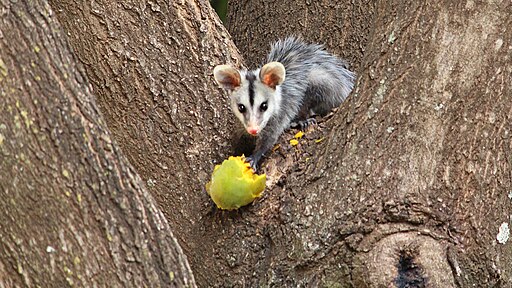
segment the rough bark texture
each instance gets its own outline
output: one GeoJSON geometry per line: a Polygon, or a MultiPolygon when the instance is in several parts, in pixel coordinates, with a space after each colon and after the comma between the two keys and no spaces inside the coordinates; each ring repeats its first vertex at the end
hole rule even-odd
{"type": "Polygon", "coordinates": [[[18,2],[14,1],[0,1],[0,199],[0,255],[0,287],[177,287],[196,286],[186,259],[165,218],[131,166],[112,141],[96,105],[85,73],[75,64],[64,35],[51,8],[43,1],[18,2]]]}
{"type": "Polygon", "coordinates": [[[205,245],[205,230],[211,229],[209,212],[215,210],[204,188],[215,165],[233,153],[231,136],[235,121],[230,113],[226,96],[220,92],[213,80],[212,72],[214,65],[227,62],[238,63],[240,58],[226,31],[207,1],[154,1],[150,3],[119,1],[50,1],[69,37],[69,41],[77,56],[82,62],[94,88],[100,108],[115,139],[159,203],[187,255],[192,267],[198,274],[200,286],[205,288],[214,275],[221,277],[223,265],[208,272],[204,264],[206,259],[213,263],[212,245],[205,245]]]}
{"type": "Polygon", "coordinates": [[[314,1],[288,1],[284,2],[259,0],[243,1],[229,1],[226,27],[233,36],[233,40],[245,58],[245,62],[251,67],[263,64],[269,49],[270,43],[278,39],[291,35],[298,35],[311,42],[324,44],[331,51],[351,63],[354,69],[358,69],[365,51],[366,44],[371,32],[371,27],[375,11],[375,1],[358,0],[354,1],[334,1],[330,0],[314,1]]]}
{"type": "MultiPolygon", "coordinates": [[[[249,215],[236,220],[231,230],[242,236],[230,237],[231,245],[223,241],[226,248],[241,242],[250,247],[261,247],[261,258],[248,258],[241,249],[232,248],[225,252],[237,260],[236,272],[254,268],[259,277],[243,276],[241,282],[259,278],[262,283],[284,285],[317,285],[328,286],[335,283],[358,287],[386,287],[408,283],[433,287],[506,286],[512,282],[510,241],[503,245],[497,243],[496,238],[501,223],[510,223],[512,175],[511,141],[512,95],[508,84],[511,80],[512,26],[510,1],[452,3],[435,1],[425,2],[379,1],[374,9],[375,13],[361,65],[357,89],[328,124],[333,130],[323,132],[325,139],[319,146],[310,141],[300,148],[306,154],[298,158],[298,170],[290,174],[281,188],[270,191],[257,211],[273,210],[273,215],[256,221],[249,215]],[[241,231],[248,220],[256,223],[253,231],[264,231],[265,237],[246,239],[241,231]]],[[[323,33],[330,35],[332,26],[311,25],[297,31],[288,17],[264,17],[257,13],[242,12],[229,20],[237,27],[229,26],[234,39],[248,39],[246,31],[260,31],[253,39],[263,39],[267,27],[277,27],[281,36],[290,33],[323,33]]],[[[284,2],[267,2],[265,11],[297,11],[284,2]]],[[[258,11],[259,6],[233,1],[236,7],[244,7],[245,11],[258,11]]],[[[318,137],[314,131],[311,138],[318,137]]]]}
{"type": "Polygon", "coordinates": [[[407,283],[427,284],[433,287],[505,285],[510,279],[511,248],[495,241],[500,224],[509,221],[511,202],[507,195],[511,186],[510,126],[511,38],[510,5],[507,1],[454,3],[450,2],[353,2],[351,7],[326,1],[304,6],[288,2],[243,3],[248,7],[230,20],[233,36],[253,58],[247,63],[260,63],[272,38],[289,34],[299,34],[322,43],[351,62],[360,74],[356,91],[332,118],[307,134],[297,148],[289,147],[284,135],[278,150],[262,165],[269,177],[269,186],[264,197],[255,204],[235,212],[224,212],[214,209],[203,188],[215,164],[233,152],[230,132],[234,126],[234,118],[228,110],[226,98],[215,87],[210,73],[215,64],[241,61],[234,46],[206,2],[194,1],[143,4],[126,2],[92,2],[52,1],[77,56],[84,64],[109,127],[129,159],[158,200],[188,256],[200,286],[354,286],[385,287],[407,283]]]}

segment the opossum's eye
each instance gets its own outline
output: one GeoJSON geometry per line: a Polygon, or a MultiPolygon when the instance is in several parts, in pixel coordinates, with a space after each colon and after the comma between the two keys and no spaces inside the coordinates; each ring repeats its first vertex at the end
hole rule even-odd
{"type": "Polygon", "coordinates": [[[267,102],[263,102],[260,106],[260,110],[264,112],[265,111],[268,109],[268,105],[267,102]]]}
{"type": "Polygon", "coordinates": [[[246,107],[242,104],[238,104],[238,109],[240,113],[245,113],[246,111],[246,107]]]}

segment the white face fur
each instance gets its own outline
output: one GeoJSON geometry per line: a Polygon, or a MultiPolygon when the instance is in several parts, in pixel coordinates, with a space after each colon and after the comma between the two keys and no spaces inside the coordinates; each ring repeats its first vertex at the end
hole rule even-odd
{"type": "Polygon", "coordinates": [[[277,113],[278,113],[281,101],[280,87],[278,85],[275,90],[267,86],[259,81],[259,77],[256,77],[256,79],[252,84],[253,95],[252,98],[253,100],[251,105],[250,87],[249,80],[242,81],[242,85],[231,93],[230,97],[231,105],[233,112],[243,124],[249,134],[258,135],[267,124],[270,118],[277,113]]]}
{"type": "Polygon", "coordinates": [[[266,125],[272,116],[279,112],[281,101],[281,87],[279,85],[284,81],[285,73],[283,65],[277,62],[272,62],[265,65],[260,69],[253,71],[244,71],[240,72],[230,66],[222,65],[215,67],[214,74],[216,80],[222,87],[230,92],[231,107],[234,113],[243,124],[248,133],[255,136],[259,134],[266,125]]]}

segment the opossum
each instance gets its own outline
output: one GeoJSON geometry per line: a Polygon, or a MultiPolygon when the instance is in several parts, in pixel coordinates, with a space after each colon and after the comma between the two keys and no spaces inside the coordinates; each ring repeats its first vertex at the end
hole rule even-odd
{"type": "Polygon", "coordinates": [[[303,129],[313,122],[314,118],[307,118],[312,115],[318,115],[323,116],[342,103],[352,90],[356,74],[348,70],[347,65],[344,61],[327,52],[322,45],[314,44],[308,44],[299,38],[289,37],[273,44],[267,58],[267,63],[260,68],[252,71],[238,70],[228,65],[219,65],[214,68],[214,77],[217,83],[230,94],[231,107],[234,113],[244,125],[248,133],[258,137],[254,152],[247,159],[253,169],[257,170],[258,164],[263,155],[272,148],[284,130],[293,125],[303,129]]]}

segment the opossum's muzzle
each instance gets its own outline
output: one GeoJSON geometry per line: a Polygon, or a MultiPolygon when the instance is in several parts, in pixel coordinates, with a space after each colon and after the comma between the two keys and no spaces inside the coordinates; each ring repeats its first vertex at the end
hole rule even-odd
{"type": "Polygon", "coordinates": [[[246,131],[250,134],[254,136],[258,136],[256,135],[258,134],[260,130],[259,126],[255,125],[248,125],[246,129],[246,131]]]}

